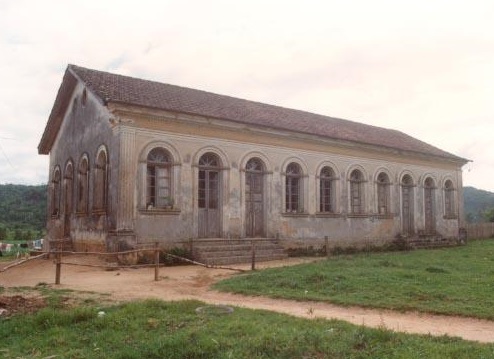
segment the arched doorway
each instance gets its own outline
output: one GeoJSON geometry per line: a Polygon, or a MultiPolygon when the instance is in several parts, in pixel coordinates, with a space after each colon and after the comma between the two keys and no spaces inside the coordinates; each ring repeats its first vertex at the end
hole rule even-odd
{"type": "Polygon", "coordinates": [[[198,189],[198,238],[216,238],[221,236],[221,212],[220,208],[221,198],[220,184],[221,180],[221,163],[219,158],[215,153],[208,152],[201,156],[199,160],[198,189]]]}
{"type": "Polygon", "coordinates": [[[246,201],[245,224],[246,237],[263,237],[265,232],[264,223],[264,173],[265,169],[263,162],[257,158],[252,158],[247,162],[245,176],[246,180],[245,195],[246,201]]]}
{"type": "Polygon", "coordinates": [[[405,235],[414,235],[414,207],[413,209],[414,196],[413,187],[414,189],[413,180],[410,175],[405,175],[402,179],[401,183],[402,199],[402,233],[405,235]]]}
{"type": "Polygon", "coordinates": [[[428,177],[424,183],[424,208],[425,226],[425,230],[426,234],[434,234],[436,229],[435,222],[434,198],[435,185],[432,178],[428,177]]]}

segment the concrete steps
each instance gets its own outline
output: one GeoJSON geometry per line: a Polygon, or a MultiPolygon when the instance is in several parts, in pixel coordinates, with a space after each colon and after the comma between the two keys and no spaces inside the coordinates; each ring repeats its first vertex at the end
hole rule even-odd
{"type": "Polygon", "coordinates": [[[451,239],[439,237],[432,236],[430,237],[425,237],[414,239],[409,240],[408,243],[411,249],[425,249],[438,248],[454,246],[458,245],[458,241],[455,239],[451,239]]]}
{"type": "Polygon", "coordinates": [[[275,239],[243,239],[239,240],[223,239],[200,239],[193,242],[193,255],[195,260],[202,263],[210,265],[222,265],[229,264],[250,263],[252,260],[252,242],[254,242],[255,248],[255,261],[258,262],[283,259],[288,257],[283,248],[275,239]]]}

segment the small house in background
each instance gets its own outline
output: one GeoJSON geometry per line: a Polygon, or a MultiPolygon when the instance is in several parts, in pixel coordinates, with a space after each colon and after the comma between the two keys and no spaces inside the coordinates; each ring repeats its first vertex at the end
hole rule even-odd
{"type": "Polygon", "coordinates": [[[409,239],[424,236],[456,239],[463,219],[462,167],[467,161],[400,132],[297,110],[146,80],[68,65],[38,148],[39,154],[50,155],[47,239],[71,239],[74,249],[110,251],[158,242],[165,247],[181,246],[186,241],[211,238],[226,239],[275,238],[286,248],[323,245],[325,237],[330,246],[359,246],[374,240],[378,245],[399,238],[409,239]]]}

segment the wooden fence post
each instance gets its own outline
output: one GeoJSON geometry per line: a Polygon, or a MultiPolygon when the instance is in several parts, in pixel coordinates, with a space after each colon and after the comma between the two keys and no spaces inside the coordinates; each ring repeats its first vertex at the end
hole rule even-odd
{"type": "Polygon", "coordinates": [[[159,264],[160,260],[159,255],[159,247],[158,242],[155,242],[155,281],[158,281],[159,279],[159,264]]]}
{"type": "Polygon", "coordinates": [[[56,271],[55,284],[58,285],[60,284],[61,272],[61,264],[62,250],[62,246],[63,244],[60,240],[57,244],[56,257],[56,271]]]}
{"type": "Polygon", "coordinates": [[[325,244],[325,253],[328,258],[330,253],[329,248],[329,236],[324,236],[325,244]]]}
{"type": "Polygon", "coordinates": [[[252,255],[251,270],[255,270],[255,262],[256,250],[255,241],[253,240],[251,240],[251,251],[252,255]]]}

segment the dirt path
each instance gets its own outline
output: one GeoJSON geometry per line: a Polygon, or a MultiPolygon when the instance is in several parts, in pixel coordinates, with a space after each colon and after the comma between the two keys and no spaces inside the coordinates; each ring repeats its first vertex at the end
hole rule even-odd
{"type": "MultiPolygon", "coordinates": [[[[396,331],[412,333],[457,336],[469,340],[490,343],[494,342],[494,321],[413,313],[401,313],[385,310],[366,309],[355,307],[346,308],[320,302],[301,302],[271,299],[263,297],[251,297],[213,291],[208,288],[216,281],[230,276],[236,272],[220,269],[209,269],[197,266],[166,267],[160,269],[160,281],[154,281],[154,269],[149,268],[108,271],[98,268],[63,265],[60,288],[107,293],[116,301],[150,298],[169,300],[195,299],[212,304],[224,304],[257,309],[264,309],[305,318],[316,318],[338,319],[361,325],[372,327],[385,327],[396,331]]],[[[36,260],[0,273],[0,287],[34,286],[40,283],[54,284],[55,269],[51,260],[36,260]]],[[[260,266],[278,266],[295,264],[308,260],[298,259],[272,262],[260,266]]],[[[99,259],[88,257],[69,257],[71,262],[87,263],[92,261],[97,264],[99,259]]],[[[0,263],[0,269],[7,264],[0,263]]],[[[236,266],[245,269],[249,266],[236,266]]]]}

